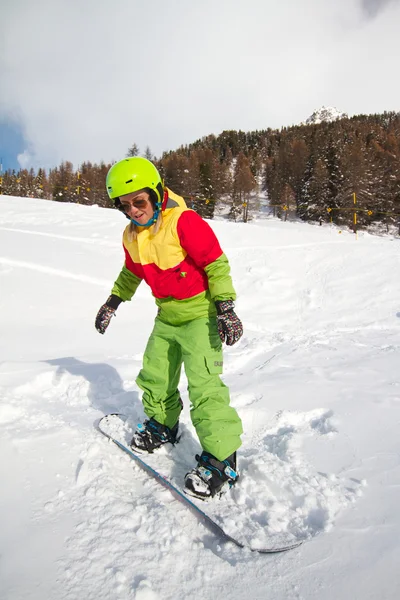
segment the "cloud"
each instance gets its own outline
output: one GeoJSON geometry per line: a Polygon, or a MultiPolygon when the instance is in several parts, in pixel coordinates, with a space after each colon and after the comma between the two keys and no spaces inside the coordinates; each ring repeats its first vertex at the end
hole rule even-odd
{"type": "Polygon", "coordinates": [[[399,0],[361,0],[362,4],[362,8],[366,15],[371,18],[376,17],[378,13],[385,9],[385,7],[392,3],[399,2],[399,0]]]}
{"type": "Polygon", "coordinates": [[[108,161],[120,159],[134,142],[144,152],[147,145],[157,155],[211,133],[217,134],[226,129],[261,129],[299,123],[322,105],[332,105],[349,114],[399,109],[400,83],[393,73],[397,72],[397,31],[395,25],[399,20],[399,2],[393,0],[372,19],[366,19],[366,0],[338,0],[334,3],[317,0],[287,0],[279,4],[272,0],[204,0],[200,3],[184,3],[180,0],[116,0],[112,3],[100,3],[96,0],[41,0],[40,4],[26,0],[4,0],[0,25],[0,79],[1,83],[0,118],[11,114],[20,121],[25,140],[25,156],[32,166],[55,166],[62,160],[70,160],[76,165],[84,161],[108,161]]]}
{"type": "Polygon", "coordinates": [[[24,152],[20,154],[17,155],[17,159],[21,169],[25,169],[29,168],[33,161],[33,158],[30,153],[26,150],[24,150],[24,152]]]}

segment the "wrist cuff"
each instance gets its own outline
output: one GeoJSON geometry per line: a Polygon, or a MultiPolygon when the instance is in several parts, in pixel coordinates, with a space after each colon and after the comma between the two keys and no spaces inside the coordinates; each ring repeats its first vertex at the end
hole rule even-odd
{"type": "Polygon", "coordinates": [[[228,300],[224,301],[216,301],[215,304],[217,311],[217,315],[221,315],[233,310],[234,308],[234,304],[233,300],[228,300]]]}
{"type": "Polygon", "coordinates": [[[118,307],[123,301],[122,299],[117,296],[113,294],[111,294],[108,298],[106,302],[106,305],[116,310],[118,307]]]}

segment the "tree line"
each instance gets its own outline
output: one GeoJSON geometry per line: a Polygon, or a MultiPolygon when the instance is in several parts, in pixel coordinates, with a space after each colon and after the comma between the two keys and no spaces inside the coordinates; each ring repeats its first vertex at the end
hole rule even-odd
{"type": "MultiPolygon", "coordinates": [[[[230,219],[247,221],[262,208],[284,219],[290,214],[307,221],[329,222],[355,227],[353,213],[357,210],[357,227],[365,227],[376,222],[398,226],[400,222],[400,113],[386,112],[381,114],[345,118],[329,123],[293,126],[276,130],[269,129],[249,132],[225,131],[218,135],[210,135],[155,158],[148,147],[143,154],[155,163],[164,178],[166,185],[186,199],[188,206],[195,209],[204,217],[212,218],[216,212],[228,214],[230,219]]],[[[4,173],[1,182],[0,193],[19,196],[27,196],[111,207],[105,188],[105,176],[111,164],[85,162],[75,171],[71,162],[65,162],[47,173],[44,169],[4,173]]],[[[140,154],[137,145],[133,144],[126,155],[133,156],[140,154]]]]}

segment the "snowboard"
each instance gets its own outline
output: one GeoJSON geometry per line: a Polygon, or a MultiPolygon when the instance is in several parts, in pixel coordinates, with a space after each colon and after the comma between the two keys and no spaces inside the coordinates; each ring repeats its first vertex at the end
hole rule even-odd
{"type": "MultiPolygon", "coordinates": [[[[304,540],[292,539],[288,541],[280,538],[276,544],[256,546],[251,541],[257,539],[250,527],[247,535],[243,535],[243,531],[232,533],[232,525],[235,521],[235,511],[243,524],[243,507],[236,507],[229,499],[230,491],[226,492],[222,497],[206,501],[190,497],[185,494],[168,467],[171,460],[165,460],[164,448],[152,454],[145,454],[136,452],[128,445],[136,428],[124,415],[114,413],[106,415],[98,422],[97,426],[100,432],[141,467],[148,474],[169,490],[175,498],[181,502],[189,509],[203,522],[205,526],[222,540],[233,543],[240,548],[247,548],[252,551],[263,554],[281,553],[298,547],[302,544],[304,540]],[[225,525],[229,520],[230,526],[225,525]]],[[[182,473],[188,472],[193,465],[183,465],[182,473]]],[[[179,445],[174,446],[168,445],[174,453],[179,445]]],[[[176,452],[172,459],[179,459],[178,452],[176,452]]]]}

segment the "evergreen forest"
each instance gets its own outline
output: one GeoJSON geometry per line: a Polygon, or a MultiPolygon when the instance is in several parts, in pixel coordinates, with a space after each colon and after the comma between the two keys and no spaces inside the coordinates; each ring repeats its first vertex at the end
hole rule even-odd
{"type": "MultiPolygon", "coordinates": [[[[271,213],[283,219],[299,218],[305,221],[328,222],[357,229],[379,224],[388,230],[394,227],[400,232],[400,113],[386,112],[382,114],[356,116],[318,124],[293,126],[276,130],[270,129],[247,132],[230,130],[217,135],[210,135],[156,158],[147,147],[143,155],[153,161],[159,169],[167,186],[186,199],[188,206],[207,218],[223,213],[233,220],[246,222],[261,212],[271,213]]],[[[85,162],[75,170],[71,162],[65,161],[53,169],[6,171],[0,178],[0,193],[10,195],[112,207],[105,189],[105,180],[110,164],[85,162]]],[[[140,155],[139,149],[134,142],[127,152],[128,156],[140,155]]]]}

